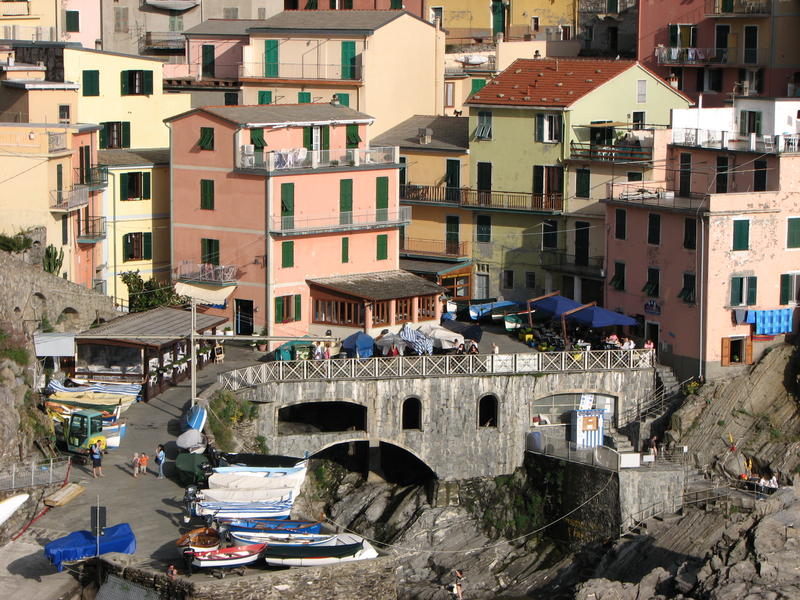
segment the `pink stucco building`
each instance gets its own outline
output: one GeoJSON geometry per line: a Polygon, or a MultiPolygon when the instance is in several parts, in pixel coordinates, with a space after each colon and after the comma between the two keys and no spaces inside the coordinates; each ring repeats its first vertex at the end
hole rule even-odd
{"type": "Polygon", "coordinates": [[[399,231],[409,220],[408,209],[399,207],[398,147],[370,147],[367,142],[371,117],[340,104],[282,105],[203,107],[165,120],[171,128],[172,232],[172,259],[174,281],[218,292],[219,301],[205,310],[230,318],[237,333],[248,334],[266,327],[270,335],[299,336],[307,334],[345,336],[359,329],[373,334],[385,328],[398,330],[403,323],[434,320],[439,318],[441,287],[399,269],[399,231]]]}
{"type": "Polygon", "coordinates": [[[102,37],[101,24],[101,12],[100,0],[63,0],[62,4],[63,16],[63,30],[62,37],[65,41],[78,42],[85,48],[94,49],[100,45],[102,37]]]}
{"type": "Polygon", "coordinates": [[[673,124],[691,122],[712,125],[726,113],[734,126],[714,130],[695,127],[674,127],[662,181],[610,182],[606,196],[606,306],[640,319],[639,339],[655,341],[661,362],[671,365],[682,379],[694,375],[710,377],[731,374],[731,370],[754,362],[771,342],[792,331],[793,313],[800,289],[800,193],[800,138],[797,117],[800,101],[755,100],[738,98],[733,108],[674,111],[673,124]]]}

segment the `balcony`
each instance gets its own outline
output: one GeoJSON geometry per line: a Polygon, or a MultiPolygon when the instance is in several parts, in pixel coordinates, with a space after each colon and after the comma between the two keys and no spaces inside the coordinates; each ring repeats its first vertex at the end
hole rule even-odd
{"type": "Polygon", "coordinates": [[[640,206],[644,208],[661,208],[679,212],[688,211],[709,210],[709,196],[705,194],[697,194],[691,193],[686,196],[678,196],[675,191],[668,189],[668,181],[642,181],[638,182],[616,183],[612,182],[606,183],[606,202],[620,202],[640,206]]]}
{"type": "Polygon", "coordinates": [[[465,258],[471,256],[471,252],[470,243],[466,241],[450,241],[442,239],[426,239],[402,237],[400,245],[400,253],[406,255],[429,257],[457,259],[465,258]]]}
{"type": "Polygon", "coordinates": [[[190,261],[183,261],[173,270],[173,279],[190,283],[200,283],[224,286],[231,285],[235,285],[237,281],[236,277],[237,269],[237,265],[216,265],[208,263],[197,263],[190,261]]]}
{"type": "Polygon", "coordinates": [[[466,208],[506,210],[524,212],[552,213],[563,211],[563,198],[561,193],[541,194],[514,192],[476,190],[468,188],[451,188],[423,185],[409,185],[400,186],[400,199],[405,202],[449,206],[461,206],[466,208]]]}
{"type": "Polygon", "coordinates": [[[602,256],[575,255],[567,253],[561,250],[542,250],[542,265],[546,270],[555,271],[576,275],[584,277],[589,277],[602,279],[604,275],[603,262],[604,260],[602,256]]]}
{"type": "Polygon", "coordinates": [[[408,224],[411,219],[411,207],[400,207],[399,210],[380,209],[376,210],[359,212],[341,212],[326,217],[310,218],[299,218],[292,216],[273,217],[270,222],[270,233],[274,235],[309,235],[342,231],[393,228],[408,224]]]}
{"type": "Polygon", "coordinates": [[[708,65],[747,66],[767,65],[769,57],[770,48],[700,48],[696,47],[676,48],[659,46],[655,50],[656,62],[661,65],[704,66],[708,65]]]}
{"type": "Polygon", "coordinates": [[[797,153],[800,149],[800,134],[758,135],[754,133],[744,135],[731,131],[694,128],[674,128],[672,132],[672,144],[675,145],[699,148],[753,152],[773,154],[790,153],[797,153]]]}
{"type": "Polygon", "coordinates": [[[87,220],[85,219],[81,220],[77,240],[80,243],[96,243],[106,238],[106,217],[94,217],[87,220]]]}
{"type": "Polygon", "coordinates": [[[0,4],[0,17],[25,16],[30,15],[30,2],[26,1],[15,1],[3,0],[0,4]]]}
{"type": "Polygon", "coordinates": [[[85,186],[75,186],[69,189],[55,190],[50,191],[50,210],[53,212],[68,212],[84,206],[89,203],[89,189],[85,186]]]}
{"type": "Polygon", "coordinates": [[[241,146],[237,159],[237,168],[247,170],[286,171],[302,169],[335,168],[343,168],[386,165],[394,165],[399,163],[399,150],[397,146],[347,149],[319,150],[308,150],[304,148],[266,152],[256,152],[252,145],[241,146]]]}
{"type": "Polygon", "coordinates": [[[139,52],[156,51],[164,51],[183,50],[185,46],[185,38],[181,32],[147,32],[139,38],[139,52]]]}
{"type": "Polygon", "coordinates": [[[104,166],[93,166],[88,169],[74,168],[74,180],[80,185],[86,186],[90,191],[102,189],[106,188],[108,183],[108,169],[104,166]]]}
{"type": "Polygon", "coordinates": [[[269,79],[330,81],[332,80],[358,82],[363,81],[363,67],[359,64],[352,65],[309,63],[267,63],[263,62],[244,63],[239,66],[239,77],[243,79],[269,79]]]}
{"type": "Polygon", "coordinates": [[[748,17],[769,16],[771,13],[771,4],[769,0],[752,1],[748,0],[710,0],[707,5],[707,16],[712,17],[748,17]]]}
{"type": "Polygon", "coordinates": [[[67,150],[68,149],[67,142],[67,133],[56,133],[48,132],[48,150],[50,153],[67,150]]]}
{"type": "Polygon", "coordinates": [[[585,142],[577,142],[573,141],[570,143],[571,153],[570,158],[576,160],[589,160],[607,162],[641,162],[652,161],[653,146],[629,145],[624,144],[616,145],[598,145],[585,142]]]}

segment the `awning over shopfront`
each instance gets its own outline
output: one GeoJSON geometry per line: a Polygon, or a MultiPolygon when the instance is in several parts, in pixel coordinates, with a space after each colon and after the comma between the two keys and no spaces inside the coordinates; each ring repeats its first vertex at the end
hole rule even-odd
{"type": "Polygon", "coordinates": [[[441,260],[428,260],[404,259],[400,258],[400,266],[403,270],[423,275],[444,275],[471,266],[472,262],[471,260],[456,262],[441,260]]]}
{"type": "Polygon", "coordinates": [[[224,306],[228,297],[232,294],[237,286],[220,286],[197,284],[190,284],[178,281],[175,285],[175,290],[178,295],[194,298],[197,302],[214,306],[224,306]]]}

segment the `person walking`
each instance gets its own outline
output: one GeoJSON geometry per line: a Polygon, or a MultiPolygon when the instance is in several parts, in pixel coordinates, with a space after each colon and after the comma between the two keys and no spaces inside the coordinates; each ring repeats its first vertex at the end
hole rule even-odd
{"type": "Polygon", "coordinates": [[[92,462],[92,467],[93,477],[95,478],[104,476],[102,470],[102,451],[99,442],[94,442],[90,447],[90,455],[92,462]]]}
{"type": "Polygon", "coordinates": [[[165,451],[163,445],[159,444],[157,447],[155,455],[155,461],[158,466],[158,471],[157,478],[161,479],[165,478],[163,471],[163,467],[165,459],[165,451]]]}

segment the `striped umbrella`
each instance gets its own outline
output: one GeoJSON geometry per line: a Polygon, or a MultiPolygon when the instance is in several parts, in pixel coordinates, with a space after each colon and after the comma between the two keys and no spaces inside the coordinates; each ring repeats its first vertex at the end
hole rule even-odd
{"type": "Polygon", "coordinates": [[[399,333],[400,337],[408,343],[412,349],[420,355],[431,355],[433,351],[433,340],[422,333],[407,326],[404,326],[399,333]]]}

